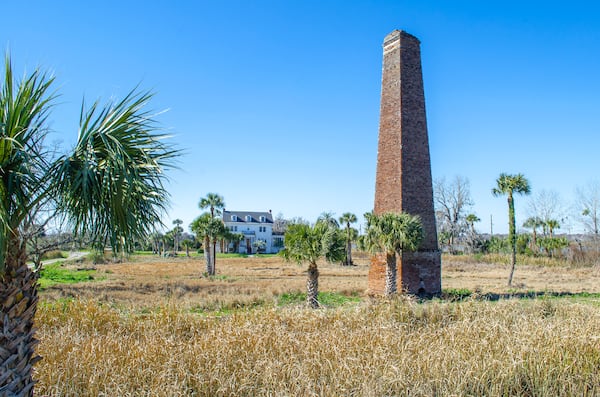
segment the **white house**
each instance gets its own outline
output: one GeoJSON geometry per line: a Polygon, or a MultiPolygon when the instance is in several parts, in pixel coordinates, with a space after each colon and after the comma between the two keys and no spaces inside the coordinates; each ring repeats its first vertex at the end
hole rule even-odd
{"type": "Polygon", "coordinates": [[[227,252],[247,253],[251,254],[257,252],[257,241],[264,241],[264,248],[259,252],[270,253],[278,253],[283,247],[283,234],[273,233],[273,219],[271,211],[265,212],[233,211],[223,210],[222,218],[225,225],[232,233],[237,233],[243,235],[243,239],[238,242],[229,242],[226,248],[227,252]]]}

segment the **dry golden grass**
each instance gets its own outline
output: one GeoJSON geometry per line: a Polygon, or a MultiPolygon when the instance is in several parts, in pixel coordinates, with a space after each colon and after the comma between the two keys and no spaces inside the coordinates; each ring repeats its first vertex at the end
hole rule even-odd
{"type": "MultiPolygon", "coordinates": [[[[273,304],[279,293],[304,290],[305,269],[276,258],[220,259],[216,265],[221,278],[199,278],[204,262],[179,258],[165,262],[153,260],[98,267],[104,281],[56,287],[43,292],[37,319],[40,354],[45,358],[36,365],[37,394],[52,396],[385,396],[541,395],[600,396],[600,298],[554,299],[446,302],[435,300],[422,303],[403,297],[387,302],[364,297],[361,303],[314,311],[298,306],[279,307],[273,304]],[[196,309],[215,309],[242,307],[225,315],[198,314],[196,309]]],[[[482,292],[506,292],[506,266],[459,262],[444,258],[444,288],[482,288],[482,292]]],[[[597,268],[551,270],[526,266],[518,267],[515,280],[541,292],[549,285],[561,286],[557,291],[584,292],[579,283],[596,282],[594,292],[600,292],[600,273],[597,268]]],[[[347,268],[336,265],[321,264],[320,290],[349,294],[366,290],[367,257],[361,257],[356,267],[347,268]]]]}
{"type": "MultiPolygon", "coordinates": [[[[97,276],[105,279],[97,282],[54,286],[44,291],[43,296],[48,300],[66,298],[93,299],[114,304],[145,308],[174,303],[181,308],[216,310],[223,307],[255,306],[256,303],[273,302],[277,296],[285,292],[304,291],[306,283],[306,268],[292,263],[287,263],[278,257],[255,256],[248,258],[217,258],[217,276],[211,278],[201,277],[204,270],[204,261],[200,258],[193,259],[182,257],[165,260],[153,257],[139,257],[130,263],[97,266],[98,272],[97,276]]],[[[320,263],[320,290],[339,292],[347,295],[364,293],[367,287],[368,258],[358,259],[359,266],[345,267],[336,264],[320,263]]]]}
{"type": "Polygon", "coordinates": [[[600,265],[590,266],[582,266],[558,265],[554,262],[550,267],[538,264],[533,260],[525,258],[519,258],[514,276],[512,289],[508,289],[506,285],[510,269],[507,258],[504,263],[484,263],[475,261],[473,257],[463,256],[443,256],[442,279],[443,288],[466,288],[470,290],[479,290],[485,293],[490,292],[500,293],[508,291],[563,292],[579,293],[584,292],[600,292],[600,265]]]}

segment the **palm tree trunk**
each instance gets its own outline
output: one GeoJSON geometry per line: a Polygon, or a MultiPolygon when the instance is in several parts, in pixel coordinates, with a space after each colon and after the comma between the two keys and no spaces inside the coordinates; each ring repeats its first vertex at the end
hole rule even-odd
{"type": "Polygon", "coordinates": [[[347,243],[346,256],[346,264],[347,266],[351,266],[353,265],[352,256],[352,241],[350,240],[349,239],[347,243]]]}
{"type": "Polygon", "coordinates": [[[397,276],[396,253],[392,254],[386,254],[386,283],[385,288],[384,295],[389,298],[396,294],[397,290],[397,276]]]}
{"type": "Polygon", "coordinates": [[[208,236],[204,236],[204,242],[203,246],[204,248],[204,254],[206,265],[206,274],[210,276],[211,274],[212,276],[212,264],[211,255],[210,240],[208,236]]]}
{"type": "Polygon", "coordinates": [[[37,343],[33,322],[37,307],[37,285],[38,273],[29,268],[26,263],[26,254],[24,244],[17,239],[10,240],[6,260],[6,266],[4,274],[0,275],[0,305],[1,309],[0,318],[0,396],[33,396],[32,366],[41,358],[35,354],[34,348],[37,343]]]}
{"type": "Polygon", "coordinates": [[[216,237],[213,241],[212,246],[212,255],[211,260],[212,258],[212,264],[211,268],[212,272],[211,275],[215,275],[216,273],[216,246],[217,242],[216,237]]]}
{"type": "Polygon", "coordinates": [[[514,202],[512,192],[508,196],[509,218],[509,240],[511,247],[512,251],[511,260],[511,269],[508,281],[508,287],[512,286],[512,282],[515,269],[516,265],[516,226],[515,215],[514,202]]]}
{"type": "Polygon", "coordinates": [[[316,263],[311,263],[308,268],[307,287],[307,295],[306,299],[307,303],[310,308],[319,308],[318,295],[318,278],[319,274],[318,269],[316,263]]]}

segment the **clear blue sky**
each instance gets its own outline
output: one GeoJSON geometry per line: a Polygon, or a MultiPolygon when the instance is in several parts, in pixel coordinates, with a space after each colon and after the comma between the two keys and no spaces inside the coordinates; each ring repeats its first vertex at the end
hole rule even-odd
{"type": "MultiPolygon", "coordinates": [[[[600,166],[599,144],[600,106],[600,6],[591,1],[205,1],[108,1],[97,2],[49,1],[3,2],[0,41],[11,52],[17,72],[41,66],[55,72],[62,96],[52,118],[53,138],[68,149],[76,139],[78,114],[83,97],[87,101],[124,95],[137,84],[156,92],[153,110],[170,109],[158,118],[175,136],[175,141],[185,152],[178,171],[171,172],[172,207],[164,221],[170,228],[172,219],[181,218],[186,226],[201,212],[196,203],[210,191],[223,195],[228,209],[281,212],[287,218],[300,216],[312,221],[323,211],[355,213],[359,218],[373,207],[381,77],[382,39],[395,28],[405,30],[421,39],[421,45],[433,178],[461,175],[469,179],[480,231],[489,231],[492,214],[495,232],[507,232],[506,201],[490,194],[500,172],[526,174],[534,192],[541,189],[557,191],[567,204],[574,198],[574,189],[597,177],[600,166]]],[[[517,223],[523,223],[526,199],[517,198],[517,223]]]]}

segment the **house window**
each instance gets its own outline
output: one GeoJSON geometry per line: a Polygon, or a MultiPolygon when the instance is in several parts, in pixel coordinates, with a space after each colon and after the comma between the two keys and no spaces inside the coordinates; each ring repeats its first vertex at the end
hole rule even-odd
{"type": "Polygon", "coordinates": [[[246,222],[251,222],[252,218],[250,215],[247,215],[246,218],[246,222]]]}
{"type": "Polygon", "coordinates": [[[235,215],[231,215],[231,220],[232,222],[236,222],[237,220],[237,216],[235,215]]]}
{"type": "Polygon", "coordinates": [[[262,223],[266,222],[266,217],[264,216],[260,216],[260,222],[262,223]]]}
{"type": "Polygon", "coordinates": [[[259,232],[266,232],[266,227],[260,226],[259,228],[259,232]]]}

